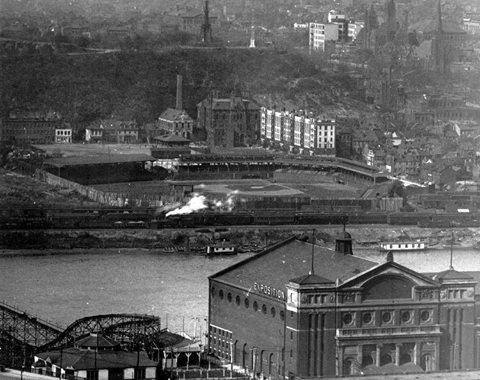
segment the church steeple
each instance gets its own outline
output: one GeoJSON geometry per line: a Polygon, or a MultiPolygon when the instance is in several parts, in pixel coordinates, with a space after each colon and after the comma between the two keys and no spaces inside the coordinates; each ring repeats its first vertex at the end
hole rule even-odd
{"type": "Polygon", "coordinates": [[[387,37],[388,41],[392,41],[394,40],[397,29],[396,8],[394,0],[387,0],[386,7],[386,15],[387,37]]]}
{"type": "Polygon", "coordinates": [[[437,13],[436,28],[432,43],[432,56],[433,60],[434,70],[442,74],[446,72],[447,67],[445,53],[445,42],[443,32],[442,18],[441,7],[441,0],[437,0],[437,13]]]}
{"type": "Polygon", "coordinates": [[[442,16],[441,9],[441,0],[438,0],[437,3],[437,27],[436,32],[439,34],[443,34],[442,16]]]}

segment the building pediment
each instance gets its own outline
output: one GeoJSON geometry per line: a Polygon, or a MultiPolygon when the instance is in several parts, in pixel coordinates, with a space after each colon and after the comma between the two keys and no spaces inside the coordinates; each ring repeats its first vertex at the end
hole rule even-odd
{"type": "Polygon", "coordinates": [[[405,267],[393,262],[387,262],[362,273],[343,284],[338,288],[346,290],[350,288],[361,289],[362,297],[363,300],[399,299],[414,299],[419,297],[415,294],[421,289],[426,290],[439,287],[437,282],[405,267]]]}

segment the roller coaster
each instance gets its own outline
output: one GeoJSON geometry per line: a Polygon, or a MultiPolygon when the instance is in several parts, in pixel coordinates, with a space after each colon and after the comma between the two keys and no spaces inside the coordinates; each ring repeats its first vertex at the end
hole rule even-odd
{"type": "Polygon", "coordinates": [[[169,334],[167,330],[161,330],[160,318],[152,315],[132,314],[112,314],[89,316],[75,321],[66,328],[62,328],[42,319],[29,315],[25,312],[7,304],[0,302],[0,363],[9,365],[13,368],[20,368],[30,364],[35,353],[73,345],[75,341],[91,333],[102,333],[121,343],[125,349],[135,349],[140,342],[148,353],[152,353],[160,348],[164,347],[169,334]]]}

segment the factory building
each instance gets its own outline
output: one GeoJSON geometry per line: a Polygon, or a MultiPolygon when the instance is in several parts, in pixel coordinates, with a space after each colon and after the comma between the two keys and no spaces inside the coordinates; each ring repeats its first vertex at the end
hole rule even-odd
{"type": "Polygon", "coordinates": [[[360,374],[380,374],[458,370],[477,368],[480,362],[478,350],[480,339],[476,319],[478,304],[475,299],[478,272],[459,272],[451,268],[439,273],[422,274],[396,263],[391,253],[379,264],[355,256],[352,252],[352,239],[345,231],[336,242],[335,250],[312,244],[306,241],[293,238],[277,244],[254,256],[209,277],[209,353],[225,363],[245,370],[258,378],[281,379],[292,379],[360,374]]]}

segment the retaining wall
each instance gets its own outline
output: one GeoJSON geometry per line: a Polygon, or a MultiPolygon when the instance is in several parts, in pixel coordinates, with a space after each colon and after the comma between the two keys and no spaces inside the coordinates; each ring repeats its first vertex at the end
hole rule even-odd
{"type": "Polygon", "coordinates": [[[158,195],[152,194],[135,194],[111,192],[106,192],[65,179],[50,173],[43,170],[37,169],[35,172],[35,178],[40,181],[56,186],[73,190],[93,201],[106,205],[114,207],[123,207],[127,206],[140,207],[160,207],[168,203],[174,202],[174,197],[169,194],[162,194],[158,195]]]}

